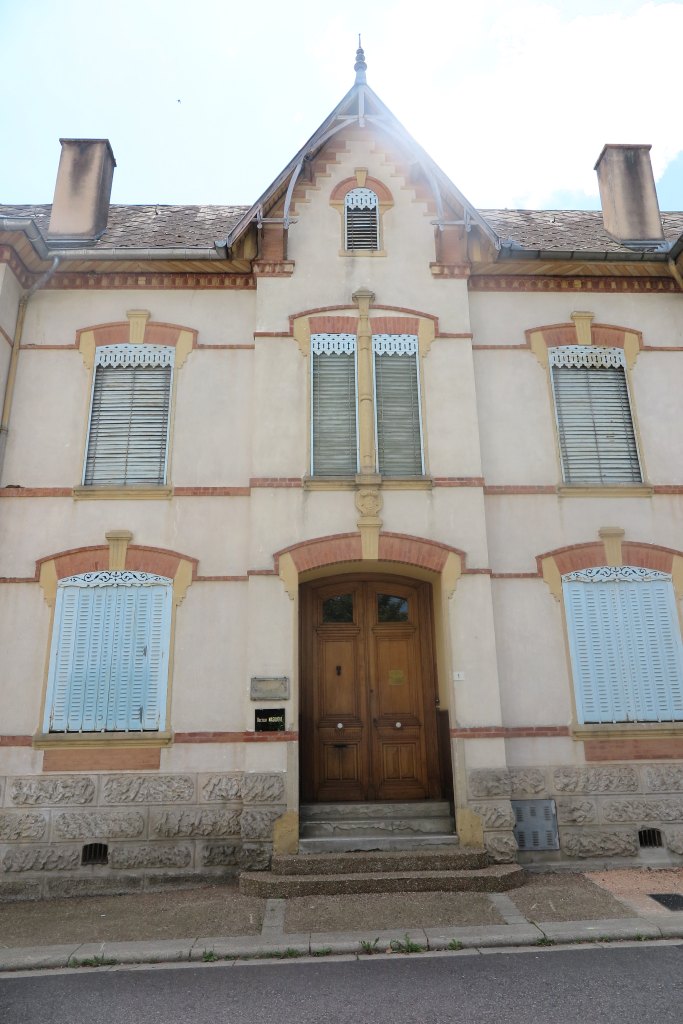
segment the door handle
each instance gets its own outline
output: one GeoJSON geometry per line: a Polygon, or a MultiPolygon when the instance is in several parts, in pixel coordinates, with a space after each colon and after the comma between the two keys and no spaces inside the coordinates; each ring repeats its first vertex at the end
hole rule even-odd
{"type": "Polygon", "coordinates": [[[347,743],[336,743],[332,745],[334,749],[344,749],[348,748],[351,744],[347,743]]]}

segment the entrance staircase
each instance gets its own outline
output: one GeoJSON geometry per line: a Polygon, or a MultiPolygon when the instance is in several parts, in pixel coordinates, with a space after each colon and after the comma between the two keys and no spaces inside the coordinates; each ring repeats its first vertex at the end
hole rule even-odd
{"type": "Polygon", "coordinates": [[[300,807],[301,835],[298,854],[273,856],[270,872],[241,872],[239,887],[242,894],[270,898],[286,898],[316,895],[441,891],[501,892],[518,887],[524,880],[524,870],[517,864],[492,864],[484,848],[460,849],[448,803],[439,801],[409,803],[319,804],[300,807]]]}
{"type": "Polygon", "coordinates": [[[448,801],[417,801],[401,803],[331,803],[305,804],[300,807],[300,839],[299,850],[301,854],[364,851],[409,850],[433,846],[452,846],[458,843],[454,821],[448,801]]]}

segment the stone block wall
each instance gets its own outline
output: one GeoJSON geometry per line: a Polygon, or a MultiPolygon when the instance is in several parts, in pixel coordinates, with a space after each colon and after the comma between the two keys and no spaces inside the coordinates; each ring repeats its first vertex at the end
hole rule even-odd
{"type": "Polygon", "coordinates": [[[512,768],[504,770],[474,770],[468,776],[470,808],[482,817],[486,847],[495,860],[515,860],[518,853],[513,833],[514,819],[510,799],[554,799],[556,804],[561,854],[567,858],[599,858],[636,857],[640,851],[638,832],[643,828],[658,828],[662,834],[662,844],[674,858],[683,855],[683,762],[635,763],[630,762],[576,767],[512,768]]]}
{"type": "Polygon", "coordinates": [[[266,869],[271,861],[273,822],[286,811],[284,773],[228,773],[148,774],[67,774],[51,776],[0,777],[0,900],[86,894],[92,892],[116,892],[157,887],[209,876],[234,876],[241,868],[266,869]],[[82,865],[83,846],[92,843],[108,844],[107,864],[82,865]]]}

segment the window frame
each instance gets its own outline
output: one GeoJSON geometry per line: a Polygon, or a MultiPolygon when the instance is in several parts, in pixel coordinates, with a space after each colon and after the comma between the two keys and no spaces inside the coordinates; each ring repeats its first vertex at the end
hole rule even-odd
{"type": "Polygon", "coordinates": [[[629,368],[623,348],[591,345],[563,345],[547,347],[549,382],[555,427],[557,451],[561,477],[561,487],[567,490],[593,488],[600,490],[614,488],[618,490],[629,488],[643,489],[647,486],[638,427],[635,414],[629,368]],[[597,480],[568,480],[568,471],[563,454],[563,438],[565,434],[561,428],[555,384],[554,368],[573,368],[580,369],[618,368],[622,370],[639,475],[638,479],[616,481],[603,479],[597,480]]]}
{"type": "MultiPolygon", "coordinates": [[[[372,416],[374,436],[374,473],[381,477],[383,484],[398,486],[404,483],[408,486],[414,483],[423,486],[426,479],[426,462],[424,416],[424,402],[419,334],[415,333],[391,334],[381,332],[372,334],[370,338],[372,401],[373,405],[372,416]],[[418,411],[417,424],[420,459],[420,472],[415,474],[395,475],[382,472],[380,461],[376,359],[378,355],[390,358],[394,355],[412,357],[415,361],[415,399],[418,411]]],[[[308,352],[310,361],[309,374],[308,428],[310,452],[308,462],[310,476],[309,481],[315,484],[327,481],[343,484],[353,483],[360,472],[360,423],[358,361],[358,335],[347,332],[314,332],[309,335],[308,352]],[[316,352],[315,347],[324,345],[330,354],[337,348],[341,354],[344,345],[349,345],[353,337],[355,408],[355,432],[356,472],[342,475],[331,475],[315,470],[315,387],[314,356],[322,353],[316,352]]]]}
{"type": "MultiPolygon", "coordinates": [[[[56,596],[51,628],[42,726],[44,738],[71,740],[75,737],[106,737],[105,742],[130,736],[160,738],[164,735],[167,727],[174,627],[174,579],[148,572],[103,570],[78,574],[60,579],[56,585],[56,596]],[[158,625],[160,630],[158,663],[149,662],[144,678],[148,681],[155,667],[157,692],[156,701],[157,725],[153,728],[143,726],[144,715],[140,716],[140,728],[131,728],[130,717],[126,728],[111,728],[103,727],[83,728],[83,710],[79,728],[53,729],[57,681],[58,661],[64,641],[64,596],[68,590],[106,587],[115,589],[134,588],[141,591],[144,587],[163,589],[162,602],[158,625]]],[[[97,671],[97,681],[95,685],[95,700],[97,704],[105,668],[100,664],[97,671]]],[[[68,713],[74,675],[70,675],[64,698],[68,713]]],[[[116,620],[112,620],[110,644],[114,643],[116,620]]],[[[72,667],[74,644],[67,647],[72,667]]],[[[151,617],[145,626],[149,634],[153,628],[151,617]]],[[[133,611],[132,626],[136,624],[136,610],[133,611]]],[[[147,643],[143,656],[147,658],[147,643]]]]}
{"type": "MultiPolygon", "coordinates": [[[[679,600],[671,573],[634,565],[600,565],[561,574],[561,590],[576,724],[579,731],[591,732],[614,728],[618,731],[683,727],[683,635],[679,600]],[[624,616],[624,607],[616,605],[607,591],[604,600],[610,603],[611,619],[606,622],[588,621],[577,623],[573,602],[570,598],[569,586],[595,587],[606,583],[621,583],[634,585],[666,584],[665,601],[672,647],[670,656],[678,662],[678,677],[667,682],[666,698],[674,709],[677,703],[681,709],[670,718],[655,714],[639,716],[626,712],[625,717],[616,718],[586,711],[586,702],[598,702],[600,689],[593,674],[586,676],[579,644],[577,624],[585,635],[583,661],[591,662],[596,674],[619,671],[619,699],[625,707],[642,705],[649,701],[655,708],[661,697],[651,676],[644,680],[638,675],[638,662],[644,659],[657,668],[665,665],[666,648],[660,646],[656,659],[652,654],[655,642],[661,643],[661,625],[655,634],[647,629],[641,606],[635,619],[632,605],[624,616]],[[612,649],[621,635],[628,634],[628,643],[620,646],[618,658],[609,666],[609,652],[600,647],[600,658],[596,659],[596,648],[590,642],[591,629],[594,636],[611,637],[612,649]]],[[[604,683],[605,699],[615,692],[614,678],[604,683]]],[[[654,616],[653,621],[660,623],[662,616],[654,616]]]]}
{"type": "MultiPolygon", "coordinates": [[[[366,185],[360,186],[356,184],[345,193],[343,201],[344,211],[343,223],[344,237],[344,251],[351,254],[366,253],[376,253],[382,251],[380,204],[380,198],[376,191],[366,185]],[[374,203],[368,209],[374,210],[375,228],[375,245],[357,248],[349,245],[349,224],[348,213],[351,208],[349,204],[349,198],[353,193],[362,194],[373,197],[374,203]]],[[[354,208],[362,210],[362,205],[354,208]]]]}
{"type": "Polygon", "coordinates": [[[171,427],[173,416],[175,383],[176,355],[174,346],[136,343],[121,343],[109,345],[100,345],[96,348],[91,381],[86,434],[82,462],[81,482],[79,488],[84,494],[91,494],[100,491],[116,491],[122,489],[161,489],[169,487],[170,446],[172,434],[171,427]],[[106,483],[98,482],[86,483],[86,478],[93,421],[93,408],[98,368],[141,368],[170,367],[170,378],[168,388],[168,410],[166,420],[163,480],[133,483],[127,481],[106,483]]]}

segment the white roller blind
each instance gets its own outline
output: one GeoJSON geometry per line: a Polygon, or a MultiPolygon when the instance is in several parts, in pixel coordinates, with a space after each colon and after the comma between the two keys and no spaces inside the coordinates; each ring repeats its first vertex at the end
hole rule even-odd
{"type": "Polygon", "coordinates": [[[112,346],[107,348],[95,370],[83,484],[109,486],[119,485],[162,484],[166,481],[166,471],[172,376],[172,362],[166,350],[159,347],[141,363],[145,353],[137,354],[136,349],[150,351],[152,346],[112,346]]]}
{"type": "Polygon", "coordinates": [[[50,663],[45,727],[47,731],[68,732],[157,730],[164,727],[166,685],[168,670],[172,588],[170,579],[141,573],[92,573],[62,581],[58,585],[50,663]]]}
{"type": "Polygon", "coordinates": [[[683,720],[683,652],[673,587],[667,574],[628,567],[614,569],[586,570],[563,577],[563,588],[579,721],[584,723],[674,721],[683,720]]]}
{"type": "Polygon", "coordinates": [[[376,425],[378,468],[382,475],[390,477],[410,477],[423,475],[423,463],[417,340],[416,336],[404,335],[374,335],[373,340],[375,387],[376,425]]]}
{"type": "Polygon", "coordinates": [[[358,472],[357,435],[357,403],[355,335],[331,335],[313,334],[312,339],[311,425],[312,435],[312,474],[326,476],[353,476],[358,472]]]}
{"type": "Polygon", "coordinates": [[[561,350],[550,350],[552,380],[564,481],[569,484],[609,484],[638,483],[642,480],[635,434],[633,426],[623,354],[620,350],[604,350],[588,351],[582,364],[581,348],[564,358],[561,350]]]}

